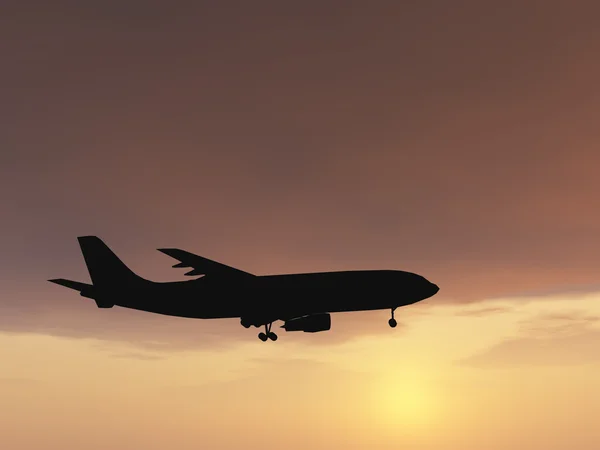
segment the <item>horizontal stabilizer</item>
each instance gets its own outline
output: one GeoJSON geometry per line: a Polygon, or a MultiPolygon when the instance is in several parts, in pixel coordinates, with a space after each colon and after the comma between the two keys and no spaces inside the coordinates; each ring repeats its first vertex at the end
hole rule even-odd
{"type": "Polygon", "coordinates": [[[47,281],[69,288],[75,290],[80,291],[80,292],[87,288],[91,288],[93,286],[91,285],[86,283],[80,282],[64,279],[51,279],[47,281]]]}
{"type": "Polygon", "coordinates": [[[170,248],[166,248],[157,250],[181,262],[172,266],[175,268],[189,268],[194,269],[184,274],[188,276],[195,276],[200,275],[215,276],[215,275],[228,277],[232,276],[239,277],[255,277],[255,275],[226,265],[192,253],[180,249],[170,248]]]}

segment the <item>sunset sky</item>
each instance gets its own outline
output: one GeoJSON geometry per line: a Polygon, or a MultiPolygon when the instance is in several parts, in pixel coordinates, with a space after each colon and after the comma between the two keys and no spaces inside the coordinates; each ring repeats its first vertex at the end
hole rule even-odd
{"type": "Polygon", "coordinates": [[[3,1],[0,14],[0,446],[6,450],[322,449],[385,450],[598,450],[600,444],[600,127],[600,5],[590,1],[324,1],[122,1],[66,2],[3,1]],[[441,287],[435,298],[396,311],[399,327],[388,327],[389,311],[333,315],[329,333],[279,333],[279,341],[263,343],[237,320],[205,321],[167,317],[117,308],[103,310],[74,292],[47,282],[50,277],[90,281],[76,237],[97,234],[139,275],[163,282],[184,277],[157,248],[179,247],[257,274],[366,269],[398,269],[419,273],[441,287]]]}

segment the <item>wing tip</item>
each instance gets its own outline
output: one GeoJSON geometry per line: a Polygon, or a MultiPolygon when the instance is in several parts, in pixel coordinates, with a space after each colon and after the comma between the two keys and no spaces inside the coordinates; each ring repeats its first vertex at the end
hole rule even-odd
{"type": "Polygon", "coordinates": [[[95,235],[80,235],[82,236],[77,236],[77,240],[81,243],[81,242],[92,241],[102,241],[102,239],[95,235]]]}
{"type": "Polygon", "coordinates": [[[55,284],[72,289],[76,289],[76,287],[74,287],[76,283],[70,280],[59,278],[57,279],[50,279],[46,281],[48,281],[55,284]]]}
{"type": "Polygon", "coordinates": [[[172,266],[174,268],[181,268],[192,267],[188,263],[181,261],[179,256],[178,254],[182,251],[181,250],[173,248],[157,248],[158,251],[171,257],[179,261],[180,261],[172,266]]]}

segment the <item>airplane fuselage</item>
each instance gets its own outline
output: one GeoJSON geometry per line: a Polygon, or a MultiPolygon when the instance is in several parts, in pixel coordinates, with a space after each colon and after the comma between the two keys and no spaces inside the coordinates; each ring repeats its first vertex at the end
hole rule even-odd
{"type": "Polygon", "coordinates": [[[113,289],[97,294],[118,306],[172,316],[207,319],[222,318],[261,317],[267,314],[276,315],[275,320],[307,313],[326,313],[388,309],[412,304],[430,297],[436,293],[439,288],[420,276],[409,272],[391,271],[356,271],[258,276],[254,278],[234,280],[205,277],[192,280],[160,283],[143,280],[126,286],[117,286],[113,289]]]}

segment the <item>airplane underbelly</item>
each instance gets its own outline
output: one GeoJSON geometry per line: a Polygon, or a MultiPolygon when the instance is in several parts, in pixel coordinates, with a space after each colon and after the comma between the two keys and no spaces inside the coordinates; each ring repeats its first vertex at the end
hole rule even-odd
{"type": "Polygon", "coordinates": [[[207,319],[216,318],[227,318],[240,317],[241,313],[239,306],[239,300],[234,296],[228,296],[208,295],[205,292],[200,299],[196,296],[191,297],[186,295],[146,295],[139,292],[134,295],[133,293],[119,299],[115,304],[124,307],[159,314],[179,317],[194,318],[203,318],[207,319]]]}
{"type": "Polygon", "coordinates": [[[378,310],[392,308],[395,302],[386,294],[376,294],[372,292],[350,292],[345,289],[299,289],[286,291],[282,290],[270,292],[263,297],[263,301],[257,300],[254,306],[260,309],[267,308],[273,304],[277,305],[277,309],[284,315],[292,316],[316,313],[378,310]]]}

